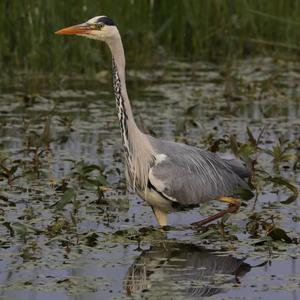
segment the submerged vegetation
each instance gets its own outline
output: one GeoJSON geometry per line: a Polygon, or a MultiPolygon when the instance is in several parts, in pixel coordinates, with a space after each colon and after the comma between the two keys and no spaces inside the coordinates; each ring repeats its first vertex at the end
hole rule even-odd
{"type": "Polygon", "coordinates": [[[101,64],[108,64],[107,58],[108,52],[100,52],[95,50],[100,44],[86,40],[70,39],[58,39],[52,34],[58,29],[64,26],[80,23],[94,16],[103,14],[111,16],[116,22],[122,34],[129,62],[133,64],[144,65],[162,61],[169,57],[183,57],[189,60],[223,60],[239,58],[249,55],[266,53],[299,54],[300,29],[300,2],[291,0],[262,1],[258,0],[213,0],[209,1],[201,0],[129,0],[125,1],[111,0],[87,1],[83,0],[53,1],[47,0],[43,1],[29,0],[23,1],[1,0],[0,5],[1,44],[0,63],[1,68],[12,66],[22,69],[41,71],[62,72],[68,72],[73,69],[79,72],[94,72],[99,70],[101,64]]]}

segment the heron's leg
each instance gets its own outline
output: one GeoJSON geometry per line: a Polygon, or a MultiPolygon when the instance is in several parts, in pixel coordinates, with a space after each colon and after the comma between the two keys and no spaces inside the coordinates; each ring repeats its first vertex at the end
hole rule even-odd
{"type": "Polygon", "coordinates": [[[223,210],[218,213],[198,222],[193,223],[192,225],[199,227],[207,224],[213,221],[222,217],[226,214],[229,213],[233,213],[237,212],[240,206],[240,202],[238,199],[231,197],[221,197],[217,200],[224,202],[229,203],[229,207],[227,209],[223,210]]]}
{"type": "Polygon", "coordinates": [[[229,203],[231,205],[236,207],[237,209],[237,211],[240,206],[240,200],[236,198],[231,197],[227,197],[223,196],[225,197],[221,197],[218,199],[219,201],[229,203]]]}
{"type": "Polygon", "coordinates": [[[152,207],[153,211],[158,222],[161,227],[163,227],[167,225],[167,213],[160,209],[156,207],[152,207]]]}

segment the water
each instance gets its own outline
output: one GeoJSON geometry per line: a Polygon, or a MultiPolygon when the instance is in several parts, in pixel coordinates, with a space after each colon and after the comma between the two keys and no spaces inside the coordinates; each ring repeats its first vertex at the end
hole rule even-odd
{"type": "MultiPolygon", "coordinates": [[[[300,299],[299,222],[299,199],[288,205],[280,203],[292,193],[283,186],[275,186],[267,181],[258,181],[260,192],[255,206],[254,199],[244,203],[239,212],[227,219],[224,229],[219,223],[198,231],[188,225],[225,206],[218,203],[211,203],[202,208],[170,215],[170,229],[165,234],[158,229],[150,208],[133,193],[126,193],[120,135],[109,77],[105,71],[97,79],[67,78],[55,86],[47,84],[47,79],[38,77],[31,81],[22,76],[13,82],[2,84],[1,102],[0,141],[2,166],[18,165],[12,185],[8,186],[6,178],[1,177],[0,228],[0,299],[128,299],[198,299],[203,296],[212,299],[300,299]],[[98,197],[96,185],[88,179],[99,181],[99,170],[95,169],[85,173],[84,168],[95,164],[101,164],[110,189],[106,190],[104,199],[98,197]],[[76,197],[61,209],[55,209],[55,203],[61,199],[63,186],[67,185],[76,191],[76,197]],[[292,240],[288,243],[267,235],[272,224],[285,231],[292,240]],[[254,224],[258,225],[257,236],[251,235],[249,228],[254,224]],[[253,219],[253,208],[257,215],[257,224],[253,219]]],[[[128,88],[138,123],[148,131],[166,139],[178,140],[207,149],[218,139],[228,140],[229,134],[233,134],[243,143],[247,141],[246,126],[250,127],[255,137],[265,128],[260,148],[270,150],[281,140],[287,156],[279,161],[279,169],[274,168],[274,157],[262,151],[258,154],[258,167],[277,177],[283,177],[296,186],[300,186],[299,167],[297,163],[300,133],[300,110],[299,65],[267,58],[258,58],[239,62],[229,71],[220,66],[205,63],[189,64],[172,61],[158,67],[156,71],[144,69],[129,72],[128,88]]],[[[220,143],[220,151],[230,152],[229,144],[220,143]]]]}

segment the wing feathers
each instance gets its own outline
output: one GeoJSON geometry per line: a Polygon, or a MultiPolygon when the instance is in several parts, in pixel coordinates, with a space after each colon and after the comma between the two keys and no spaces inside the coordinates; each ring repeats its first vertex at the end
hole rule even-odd
{"type": "Polygon", "coordinates": [[[149,180],[152,186],[167,199],[171,201],[175,201],[185,205],[196,204],[212,199],[215,199],[221,196],[231,196],[235,189],[242,187],[246,188],[248,187],[243,178],[248,177],[250,173],[238,160],[225,160],[216,154],[185,145],[176,143],[166,142],[172,145],[164,145],[165,151],[158,155],[159,158],[149,172],[149,180]]]}

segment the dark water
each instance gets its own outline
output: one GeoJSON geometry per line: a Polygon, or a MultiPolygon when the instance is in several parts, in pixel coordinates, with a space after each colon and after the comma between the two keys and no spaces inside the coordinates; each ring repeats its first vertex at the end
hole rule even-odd
{"type": "MultiPolygon", "coordinates": [[[[262,219],[273,218],[275,226],[282,228],[293,241],[288,243],[266,237],[266,229],[261,226],[256,237],[250,236],[247,226],[253,213],[254,199],[246,202],[239,212],[228,219],[223,233],[220,225],[211,226],[205,231],[198,232],[188,225],[223,207],[220,203],[211,203],[200,209],[170,215],[170,230],[165,233],[158,230],[150,208],[134,194],[125,192],[120,134],[108,76],[104,71],[96,79],[66,78],[57,86],[49,88],[46,80],[37,78],[29,83],[24,77],[2,86],[0,141],[2,162],[7,166],[19,164],[16,174],[21,176],[9,187],[6,179],[1,179],[0,236],[0,299],[120,299],[124,298],[143,299],[198,299],[203,296],[213,299],[300,299],[300,251],[297,241],[300,232],[299,199],[288,205],[280,203],[291,194],[282,186],[275,186],[269,183],[262,185],[254,210],[262,219]],[[106,192],[105,199],[97,200],[96,187],[79,178],[81,160],[85,165],[102,164],[110,190],[106,192]],[[76,200],[59,210],[52,207],[63,195],[57,188],[64,180],[77,191],[76,200]],[[48,137],[50,147],[34,162],[34,149],[44,149],[48,137]],[[50,116],[50,135],[45,135],[45,125],[50,116]],[[34,172],[35,162],[39,170],[38,175],[34,172]],[[33,150],[28,152],[28,142],[33,150]]],[[[246,126],[250,127],[256,137],[264,127],[261,149],[271,149],[285,138],[288,156],[280,162],[278,170],[274,167],[274,158],[262,151],[257,159],[260,166],[274,176],[282,176],[299,188],[300,180],[297,160],[300,144],[300,107],[299,64],[262,58],[237,62],[230,71],[215,65],[203,63],[193,64],[170,62],[153,70],[129,71],[128,88],[137,120],[141,127],[166,139],[175,139],[207,149],[214,141],[234,133],[241,142],[246,141],[246,126]]],[[[220,145],[220,151],[229,151],[228,145],[220,145]]],[[[97,178],[97,172],[93,171],[90,178],[97,178]]]]}

